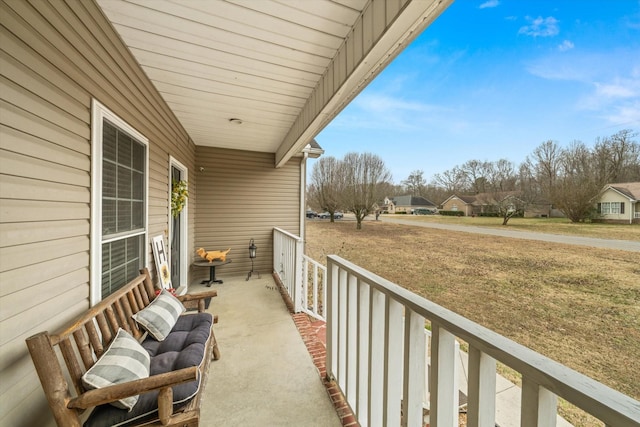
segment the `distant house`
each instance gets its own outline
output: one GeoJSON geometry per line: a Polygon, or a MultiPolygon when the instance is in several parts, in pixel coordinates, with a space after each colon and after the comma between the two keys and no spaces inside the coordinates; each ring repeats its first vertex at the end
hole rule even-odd
{"type": "Polygon", "coordinates": [[[610,223],[640,223],[640,182],[633,182],[631,183],[621,183],[609,184],[605,186],[598,200],[596,205],[599,218],[594,221],[610,223]]]}
{"type": "Polygon", "coordinates": [[[459,195],[455,194],[446,199],[442,205],[442,210],[449,211],[463,211],[465,216],[472,216],[489,213],[498,212],[500,206],[524,211],[523,212],[525,217],[540,217],[561,216],[563,215],[552,207],[551,203],[542,201],[531,203],[526,203],[519,197],[520,193],[516,191],[508,191],[497,193],[487,192],[474,195],[459,195]]]}
{"type": "Polygon", "coordinates": [[[437,205],[424,197],[405,195],[403,196],[398,196],[390,198],[386,197],[381,207],[383,211],[391,214],[402,213],[412,214],[419,209],[424,209],[433,212],[437,212],[437,205]]]}
{"type": "Polygon", "coordinates": [[[476,196],[466,195],[459,195],[453,194],[442,203],[442,210],[447,211],[460,211],[464,212],[464,216],[470,216],[474,215],[474,203],[476,203],[476,196]]]}

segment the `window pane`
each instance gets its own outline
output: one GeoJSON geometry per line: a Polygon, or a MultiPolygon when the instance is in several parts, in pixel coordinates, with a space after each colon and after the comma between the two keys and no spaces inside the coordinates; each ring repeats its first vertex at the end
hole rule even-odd
{"type": "Polygon", "coordinates": [[[142,201],[144,197],[144,174],[139,172],[134,171],[132,174],[132,199],[135,200],[142,201]]]}
{"type": "Polygon", "coordinates": [[[102,244],[102,299],[119,289],[139,274],[139,270],[143,267],[143,257],[144,255],[142,251],[144,239],[144,235],[138,235],[108,243],[102,244]]]}
{"type": "Polygon", "coordinates": [[[117,232],[123,232],[132,230],[131,221],[131,204],[132,204],[130,200],[118,200],[117,205],[117,232]]]}
{"type": "Polygon", "coordinates": [[[145,166],[145,146],[141,144],[134,140],[132,140],[133,144],[132,151],[132,168],[137,171],[144,172],[145,166]]]}
{"type": "Polygon", "coordinates": [[[116,212],[116,201],[112,199],[103,199],[102,208],[102,235],[105,236],[116,233],[117,232],[116,221],[117,217],[116,212]]]}
{"type": "Polygon", "coordinates": [[[132,161],[132,139],[126,134],[122,132],[118,132],[118,151],[117,162],[122,165],[129,167],[131,167],[132,161]]]}
{"type": "Polygon", "coordinates": [[[117,181],[118,189],[118,199],[131,199],[132,180],[131,173],[130,169],[122,166],[118,166],[118,183],[117,181]]]}
{"type": "Polygon", "coordinates": [[[103,171],[102,194],[103,198],[106,197],[115,198],[117,194],[116,169],[116,165],[114,163],[105,160],[103,163],[103,171]]]}
{"type": "Polygon", "coordinates": [[[103,121],[103,158],[109,160],[116,161],[116,144],[117,136],[116,138],[117,131],[115,127],[108,123],[109,122],[103,121]]]}
{"type": "Polygon", "coordinates": [[[131,229],[134,230],[140,229],[144,227],[144,219],[145,215],[144,208],[144,203],[135,201],[132,202],[131,219],[131,229]]]}

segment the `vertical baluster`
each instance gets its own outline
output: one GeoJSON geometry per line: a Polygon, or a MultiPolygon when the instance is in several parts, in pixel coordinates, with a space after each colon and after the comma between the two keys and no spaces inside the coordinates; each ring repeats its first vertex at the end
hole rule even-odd
{"type": "Polygon", "coordinates": [[[84,366],[86,370],[90,368],[94,363],[92,352],[87,338],[84,334],[83,328],[80,328],[73,332],[73,334],[77,348],[83,362],[84,366]]]}
{"type": "Polygon", "coordinates": [[[347,286],[347,321],[346,329],[347,333],[346,339],[347,349],[347,367],[346,365],[347,387],[344,389],[347,400],[351,407],[355,407],[357,399],[357,335],[358,289],[358,280],[356,276],[350,275],[346,284],[347,286]]]}
{"type": "Polygon", "coordinates": [[[339,276],[338,299],[338,350],[338,376],[337,378],[339,386],[343,392],[346,390],[346,373],[347,335],[347,288],[349,275],[346,270],[340,270],[339,276]]]}
{"type": "Polygon", "coordinates": [[[362,281],[358,281],[358,331],[357,335],[358,343],[358,398],[356,408],[356,414],[358,419],[362,425],[367,425],[368,421],[369,383],[369,378],[368,374],[369,366],[369,358],[370,302],[370,296],[371,288],[369,284],[362,281]]]}
{"type": "Polygon", "coordinates": [[[327,296],[328,300],[327,307],[327,317],[326,334],[327,344],[326,363],[327,375],[334,378],[336,374],[337,352],[337,331],[336,333],[338,315],[337,306],[338,267],[330,258],[327,260],[328,268],[328,285],[327,296]]]}
{"type": "Polygon", "coordinates": [[[118,328],[119,330],[119,325],[116,316],[114,312],[113,306],[110,306],[105,308],[105,312],[107,321],[110,327],[114,334],[117,334],[118,328]]]}
{"type": "Polygon", "coordinates": [[[371,291],[370,307],[369,354],[370,397],[368,413],[369,425],[374,427],[383,425],[383,399],[385,352],[385,324],[386,310],[385,295],[373,287],[371,291]]]}
{"type": "Polygon", "coordinates": [[[423,423],[423,397],[425,393],[425,384],[424,380],[427,363],[425,358],[426,350],[426,337],[424,325],[425,319],[412,310],[406,309],[405,317],[404,338],[404,368],[403,391],[403,414],[402,427],[415,426],[421,426],[423,423]]]}
{"type": "Polygon", "coordinates": [[[318,287],[318,266],[314,262],[313,267],[313,311],[316,315],[317,316],[320,312],[319,308],[318,287]]]}
{"type": "Polygon", "coordinates": [[[73,346],[69,338],[65,338],[60,341],[59,346],[60,349],[68,369],[71,379],[78,394],[84,392],[84,390],[81,381],[81,376],[83,375],[83,371],[80,366],[74,352],[73,346]]]}
{"type": "Polygon", "coordinates": [[[106,347],[111,340],[112,336],[112,332],[108,325],[104,312],[96,314],[96,320],[98,324],[101,334],[103,347],[106,347]]]}
{"type": "Polygon", "coordinates": [[[487,354],[472,346],[469,349],[468,370],[469,374],[468,387],[468,412],[467,419],[468,427],[495,427],[496,391],[496,360],[487,354]]]}
{"type": "Polygon", "coordinates": [[[91,345],[96,356],[98,359],[104,351],[104,348],[101,341],[94,322],[93,320],[86,323],[85,326],[91,345]]]}
{"type": "Polygon", "coordinates": [[[112,306],[116,309],[115,310],[116,319],[120,328],[124,329],[124,330],[133,335],[125,313],[122,307],[121,303],[121,299],[117,299],[112,306]]]}
{"type": "Polygon", "coordinates": [[[402,372],[403,370],[403,347],[402,343],[403,335],[403,312],[404,306],[393,298],[386,298],[385,343],[385,350],[386,358],[384,368],[384,413],[385,425],[390,426],[394,426],[399,424],[401,419],[401,401],[403,382],[402,372]]]}
{"type": "Polygon", "coordinates": [[[523,376],[522,381],[521,425],[521,427],[550,427],[556,425],[557,415],[557,396],[528,377],[523,376]]]}
{"type": "Polygon", "coordinates": [[[455,397],[458,393],[457,384],[455,380],[456,353],[455,348],[455,336],[441,327],[436,322],[432,322],[432,335],[430,385],[430,420],[431,424],[439,427],[453,427],[458,425],[458,410],[455,397]]]}

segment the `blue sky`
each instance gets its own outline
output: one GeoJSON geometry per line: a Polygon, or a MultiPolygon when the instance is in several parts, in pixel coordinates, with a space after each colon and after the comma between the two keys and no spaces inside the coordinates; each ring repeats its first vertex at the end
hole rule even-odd
{"type": "Polygon", "coordinates": [[[375,153],[381,157],[392,174],[395,183],[399,183],[415,170],[423,170],[425,179],[472,159],[494,161],[504,157],[519,165],[541,142],[551,139],[565,147],[577,139],[592,147],[597,138],[611,135],[623,129],[640,130],[640,0],[535,0],[457,0],[404,51],[348,106],[316,138],[327,156],[339,158],[351,151],[375,153]]]}

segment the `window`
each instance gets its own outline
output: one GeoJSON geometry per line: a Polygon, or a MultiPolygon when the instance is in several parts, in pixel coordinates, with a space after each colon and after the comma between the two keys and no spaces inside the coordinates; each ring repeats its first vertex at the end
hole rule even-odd
{"type": "Polygon", "coordinates": [[[623,202],[603,202],[598,204],[599,213],[603,215],[614,214],[624,214],[625,210],[624,211],[625,203],[623,202]]]}
{"type": "Polygon", "coordinates": [[[92,137],[92,213],[91,300],[94,304],[114,292],[139,274],[139,270],[146,265],[147,193],[148,158],[147,147],[149,141],[95,100],[93,106],[92,137]]]}

